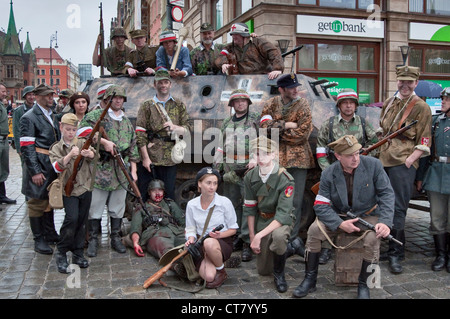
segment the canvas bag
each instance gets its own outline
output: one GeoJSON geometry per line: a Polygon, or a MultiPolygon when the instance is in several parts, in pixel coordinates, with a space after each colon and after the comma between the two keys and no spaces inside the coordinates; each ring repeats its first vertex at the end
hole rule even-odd
{"type": "Polygon", "coordinates": [[[64,208],[63,199],[63,190],[64,192],[63,181],[64,177],[67,170],[64,171],[64,172],[47,187],[49,199],[49,205],[54,209],[60,209],[64,208]]]}

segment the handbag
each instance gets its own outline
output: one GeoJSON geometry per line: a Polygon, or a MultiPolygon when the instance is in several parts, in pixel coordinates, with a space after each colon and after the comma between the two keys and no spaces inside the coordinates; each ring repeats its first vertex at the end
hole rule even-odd
{"type": "Polygon", "coordinates": [[[64,208],[63,199],[63,193],[64,189],[63,184],[63,179],[67,170],[64,171],[64,172],[47,187],[49,199],[49,205],[54,209],[60,209],[64,208]]]}

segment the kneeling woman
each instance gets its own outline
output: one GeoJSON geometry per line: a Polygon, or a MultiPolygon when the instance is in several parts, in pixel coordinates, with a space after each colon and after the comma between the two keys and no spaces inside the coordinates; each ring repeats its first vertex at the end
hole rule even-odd
{"type": "Polygon", "coordinates": [[[228,198],[221,196],[216,193],[220,179],[220,175],[217,170],[210,168],[203,168],[197,174],[196,181],[201,195],[188,202],[186,209],[186,246],[195,243],[197,239],[209,233],[210,237],[204,241],[202,252],[203,258],[196,262],[196,267],[200,275],[206,282],[206,288],[216,288],[222,285],[227,278],[227,274],[224,267],[224,261],[230,258],[232,252],[233,236],[238,228],[236,213],[232,204],[228,198]],[[212,230],[221,224],[225,227],[219,232],[212,232],[212,230]]]}

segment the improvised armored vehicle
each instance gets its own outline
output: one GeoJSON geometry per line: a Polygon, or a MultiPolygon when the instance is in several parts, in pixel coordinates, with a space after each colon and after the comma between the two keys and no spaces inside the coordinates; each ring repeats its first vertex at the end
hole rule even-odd
{"type": "MultiPolygon", "coordinates": [[[[173,81],[171,94],[185,102],[193,129],[191,136],[190,146],[186,149],[184,161],[178,165],[176,196],[175,200],[184,208],[186,203],[192,198],[197,189],[195,182],[195,176],[199,169],[212,163],[212,155],[215,136],[210,133],[210,128],[220,128],[223,120],[231,114],[231,108],[227,106],[231,92],[236,89],[244,89],[250,94],[253,104],[249,107],[253,111],[261,112],[265,101],[279,94],[276,85],[276,80],[269,80],[267,75],[212,75],[208,76],[193,76],[173,81]]],[[[140,106],[144,101],[155,96],[154,76],[133,78],[125,77],[106,77],[95,79],[85,87],[85,91],[91,97],[91,101],[96,101],[97,88],[107,83],[116,84],[126,89],[127,95],[127,101],[124,106],[126,114],[134,123],[140,106]]],[[[310,138],[310,143],[315,154],[317,133],[324,120],[337,113],[336,103],[323,84],[329,81],[323,80],[319,81],[301,74],[297,74],[298,80],[301,84],[299,88],[301,96],[308,100],[311,109],[314,129],[310,138]]],[[[315,216],[312,208],[315,196],[310,189],[320,178],[321,170],[316,163],[316,168],[309,170],[305,191],[302,218],[302,226],[303,230],[314,220],[315,216]]],[[[359,106],[357,112],[378,129],[380,108],[359,106]]]]}

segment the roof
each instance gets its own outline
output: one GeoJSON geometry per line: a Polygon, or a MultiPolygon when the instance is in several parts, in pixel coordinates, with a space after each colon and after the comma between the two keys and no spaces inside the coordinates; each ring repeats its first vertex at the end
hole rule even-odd
{"type": "MultiPolygon", "coordinates": [[[[48,60],[49,62],[50,58],[50,48],[35,48],[35,50],[36,60],[38,61],[41,59],[48,60]]],[[[52,50],[52,59],[60,60],[62,62],[64,61],[58,53],[53,47],[52,50]]]]}

